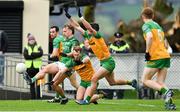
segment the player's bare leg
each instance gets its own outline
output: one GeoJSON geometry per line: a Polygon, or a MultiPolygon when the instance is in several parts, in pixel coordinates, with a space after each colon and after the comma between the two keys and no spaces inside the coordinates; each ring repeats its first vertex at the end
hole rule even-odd
{"type": "Polygon", "coordinates": [[[75,88],[76,88],[76,91],[79,87],[79,83],[78,85],[76,78],[77,73],[75,72],[69,77],[68,78],[70,81],[71,85],[75,88]]]}
{"type": "Polygon", "coordinates": [[[84,87],[80,86],[77,91],[76,98],[76,100],[83,100],[84,99],[84,95],[86,91],[86,89],[84,87]]]}
{"type": "MultiPolygon", "coordinates": [[[[63,90],[63,89],[58,85],[62,83],[67,76],[63,74],[58,74],[58,80],[54,81],[53,82],[52,87],[62,98],[60,103],[62,104],[66,104],[68,102],[68,98],[66,98],[63,90]]],[[[60,72],[60,71],[59,70],[59,72],[60,72]]]]}

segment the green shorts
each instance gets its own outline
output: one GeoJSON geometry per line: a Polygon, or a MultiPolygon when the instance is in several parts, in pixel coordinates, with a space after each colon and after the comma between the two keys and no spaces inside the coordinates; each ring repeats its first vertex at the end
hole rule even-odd
{"type": "Polygon", "coordinates": [[[109,57],[108,59],[102,60],[100,62],[100,66],[101,66],[107,70],[111,73],[112,73],[115,67],[115,62],[113,58],[114,57],[109,57]]]}
{"type": "Polygon", "coordinates": [[[91,82],[89,81],[85,81],[81,80],[80,86],[81,86],[85,88],[89,87],[90,85],[91,87],[91,82]]]}
{"type": "Polygon", "coordinates": [[[170,58],[167,58],[163,59],[153,60],[147,61],[146,66],[146,67],[151,68],[169,68],[170,66],[170,58]]]}
{"type": "MultiPolygon", "coordinates": [[[[81,80],[80,86],[85,87],[83,88],[87,88],[91,86],[91,81],[85,81],[81,80]]],[[[98,87],[99,83],[99,81],[97,84],[98,87]]]]}

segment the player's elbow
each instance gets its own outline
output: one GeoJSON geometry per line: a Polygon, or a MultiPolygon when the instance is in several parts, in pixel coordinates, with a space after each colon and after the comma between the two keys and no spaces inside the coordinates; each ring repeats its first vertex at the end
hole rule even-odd
{"type": "Polygon", "coordinates": [[[91,82],[93,83],[97,83],[98,81],[98,77],[92,77],[91,82]]]}

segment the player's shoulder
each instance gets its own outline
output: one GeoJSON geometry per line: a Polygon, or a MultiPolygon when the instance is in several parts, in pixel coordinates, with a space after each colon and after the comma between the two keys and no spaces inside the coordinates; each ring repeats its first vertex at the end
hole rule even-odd
{"type": "Polygon", "coordinates": [[[80,41],[75,37],[74,37],[69,41],[73,42],[75,41],[78,42],[80,41]]]}
{"type": "Polygon", "coordinates": [[[150,24],[148,23],[144,23],[142,27],[142,30],[145,31],[150,28],[150,24]]]}

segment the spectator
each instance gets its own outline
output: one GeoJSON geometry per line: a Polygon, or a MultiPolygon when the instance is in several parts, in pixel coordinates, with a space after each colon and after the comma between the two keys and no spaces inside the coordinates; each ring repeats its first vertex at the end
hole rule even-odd
{"type": "Polygon", "coordinates": [[[129,51],[129,46],[123,39],[122,41],[123,34],[118,32],[116,32],[115,34],[114,32],[115,41],[111,44],[110,45],[110,52],[114,54],[117,53],[128,53],[129,51]]]}
{"type": "MultiPolygon", "coordinates": [[[[41,66],[42,62],[41,58],[43,54],[43,51],[40,45],[38,45],[36,41],[34,36],[33,35],[29,33],[27,36],[28,42],[28,43],[24,49],[24,54],[25,62],[27,69],[27,71],[26,71],[28,75],[32,78],[33,77],[38,73],[41,66]]],[[[40,86],[36,84],[38,83],[36,82],[31,84],[30,83],[30,87],[31,99],[39,99],[40,97],[40,86]]]]}
{"type": "Polygon", "coordinates": [[[89,43],[87,38],[85,41],[84,39],[84,42],[80,45],[84,53],[89,56],[92,54],[93,54],[92,48],[91,50],[89,43]]]}
{"type": "Polygon", "coordinates": [[[3,53],[7,50],[8,44],[8,39],[7,35],[4,31],[0,30],[0,52],[3,53]]]}
{"type": "Polygon", "coordinates": [[[8,43],[8,38],[5,32],[1,30],[0,31],[0,85],[3,85],[4,75],[4,71],[5,61],[5,57],[1,54],[5,53],[6,49],[7,51],[8,43]]]}

